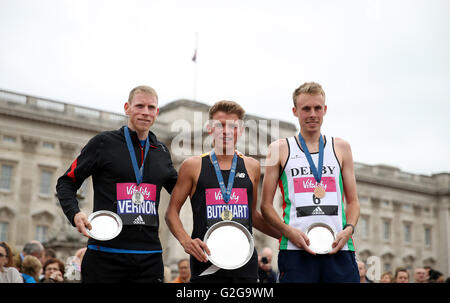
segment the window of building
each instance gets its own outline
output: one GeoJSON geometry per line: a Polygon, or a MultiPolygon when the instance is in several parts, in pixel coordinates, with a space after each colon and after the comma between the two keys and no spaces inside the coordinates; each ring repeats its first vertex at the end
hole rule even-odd
{"type": "Polygon", "coordinates": [[[50,196],[52,184],[53,174],[53,172],[49,170],[41,170],[40,181],[40,188],[39,192],[41,195],[50,196]]]}
{"type": "Polygon", "coordinates": [[[406,265],[405,267],[410,275],[412,274],[410,273],[414,273],[413,266],[411,265],[406,265]]]}
{"type": "Polygon", "coordinates": [[[51,142],[45,142],[44,140],[43,144],[43,148],[48,149],[53,149],[51,150],[55,149],[55,144],[51,142]]]}
{"type": "Polygon", "coordinates": [[[386,219],[384,220],[383,221],[383,238],[385,241],[389,241],[391,238],[391,224],[390,220],[386,219]]]}
{"type": "Polygon", "coordinates": [[[0,222],[0,241],[7,242],[8,240],[8,235],[9,223],[7,222],[0,222]]]}
{"type": "Polygon", "coordinates": [[[12,179],[13,171],[13,166],[9,164],[2,164],[0,168],[0,189],[9,190],[11,190],[12,179]]]}
{"type": "Polygon", "coordinates": [[[383,272],[391,272],[392,270],[392,266],[390,262],[385,262],[383,265],[383,272]]]}
{"type": "Polygon", "coordinates": [[[424,232],[424,237],[425,247],[430,248],[432,244],[432,232],[431,227],[425,227],[424,232]]]}
{"type": "Polygon", "coordinates": [[[16,143],[16,137],[7,135],[4,135],[3,138],[3,142],[6,143],[16,143]]]}
{"type": "Polygon", "coordinates": [[[362,204],[368,204],[370,201],[369,197],[365,196],[361,196],[360,198],[359,196],[359,202],[362,204]]]}
{"type": "Polygon", "coordinates": [[[410,244],[411,242],[411,233],[412,229],[411,224],[410,222],[405,222],[404,225],[404,241],[406,244],[410,244]]]}
{"type": "Polygon", "coordinates": [[[43,243],[47,242],[48,238],[48,227],[46,226],[41,225],[37,225],[36,228],[36,234],[35,239],[43,243]]]}
{"type": "Polygon", "coordinates": [[[361,220],[360,225],[361,223],[360,231],[361,229],[361,236],[363,239],[367,239],[369,236],[369,218],[365,217],[362,217],[361,220]]]}

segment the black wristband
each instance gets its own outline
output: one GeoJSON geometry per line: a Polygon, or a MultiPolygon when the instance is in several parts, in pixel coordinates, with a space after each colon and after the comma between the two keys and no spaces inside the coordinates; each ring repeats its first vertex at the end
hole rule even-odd
{"type": "Polygon", "coordinates": [[[355,226],[351,224],[347,224],[342,228],[344,229],[349,226],[352,227],[352,235],[353,235],[355,230],[355,226]]]}

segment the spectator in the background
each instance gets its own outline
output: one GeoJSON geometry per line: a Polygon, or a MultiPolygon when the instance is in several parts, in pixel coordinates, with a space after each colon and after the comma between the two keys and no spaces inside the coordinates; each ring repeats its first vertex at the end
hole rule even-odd
{"type": "Polygon", "coordinates": [[[39,279],[39,274],[42,268],[41,261],[40,263],[39,259],[34,256],[30,255],[26,255],[23,260],[22,265],[22,274],[25,283],[36,283],[39,279]]]}
{"type": "Polygon", "coordinates": [[[174,283],[187,283],[190,281],[191,275],[190,267],[190,263],[188,259],[183,259],[178,262],[178,267],[179,275],[171,282],[174,283]]]}
{"type": "Polygon", "coordinates": [[[360,283],[371,283],[373,282],[366,277],[367,269],[366,264],[362,261],[357,261],[358,268],[360,279],[360,283]]]}
{"type": "Polygon", "coordinates": [[[83,247],[85,248],[80,248],[75,254],[75,255],[80,261],[80,262],[82,261],[87,249],[87,247],[83,247]]]}
{"type": "Polygon", "coordinates": [[[426,280],[429,281],[429,275],[431,269],[433,269],[429,266],[425,266],[424,268],[426,272],[426,280]]]}
{"type": "Polygon", "coordinates": [[[0,242],[0,283],[23,283],[22,277],[19,272],[16,268],[12,266],[13,264],[13,259],[12,252],[8,244],[4,242],[0,242]]]}
{"type": "Polygon", "coordinates": [[[45,248],[42,255],[41,262],[43,264],[45,264],[49,259],[56,258],[56,253],[54,249],[50,248],[45,248]]]}
{"type": "Polygon", "coordinates": [[[394,279],[394,283],[409,283],[409,273],[406,268],[401,267],[396,269],[394,279]]]}
{"type": "Polygon", "coordinates": [[[393,283],[393,276],[391,272],[386,272],[382,274],[380,279],[380,283],[393,283]]]}
{"type": "Polygon", "coordinates": [[[78,262],[79,266],[78,268],[80,272],[81,270],[81,265],[85,254],[87,249],[87,247],[85,247],[80,249],[75,253],[76,261],[77,262],[78,262]]]}
{"type": "Polygon", "coordinates": [[[9,246],[9,247],[11,251],[12,258],[12,262],[11,267],[12,267],[16,268],[19,273],[21,272],[22,268],[22,261],[20,256],[20,252],[13,246],[9,246]]]}
{"type": "Polygon", "coordinates": [[[52,258],[52,259],[47,260],[43,267],[44,276],[42,280],[39,282],[44,283],[60,283],[64,282],[65,264],[60,260],[56,258],[52,258]]]}
{"type": "Polygon", "coordinates": [[[74,256],[71,256],[66,259],[66,264],[64,278],[65,282],[80,282],[81,278],[81,266],[83,259],[85,253],[87,249],[86,247],[77,250],[74,256]]]}
{"type": "Polygon", "coordinates": [[[258,257],[258,275],[259,283],[276,283],[276,273],[273,271],[272,266],[273,251],[270,247],[265,247],[262,251],[261,255],[259,256],[258,257]]]}
{"type": "Polygon", "coordinates": [[[36,257],[41,263],[42,266],[42,259],[44,248],[40,242],[35,240],[34,240],[25,244],[20,255],[22,262],[26,256],[29,255],[36,257]]]}
{"type": "Polygon", "coordinates": [[[443,283],[445,282],[445,278],[443,274],[441,272],[431,269],[430,268],[429,277],[429,283],[443,283]]]}
{"type": "Polygon", "coordinates": [[[427,283],[427,271],[424,269],[426,268],[416,268],[414,272],[414,283],[427,283]]]}

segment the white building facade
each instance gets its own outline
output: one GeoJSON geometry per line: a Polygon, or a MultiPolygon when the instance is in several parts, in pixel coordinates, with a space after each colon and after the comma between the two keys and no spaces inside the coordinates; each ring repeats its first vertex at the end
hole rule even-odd
{"type": "MultiPolygon", "coordinates": [[[[89,139],[99,132],[119,128],[126,123],[126,116],[7,91],[0,91],[0,241],[6,241],[20,250],[26,242],[36,239],[51,247],[55,248],[60,258],[64,259],[86,244],[86,240],[69,223],[62,212],[55,194],[56,181],[67,169],[89,139]]],[[[396,168],[382,165],[372,166],[355,162],[358,195],[361,206],[361,214],[354,238],[358,258],[365,261],[376,259],[381,271],[392,271],[400,265],[412,268],[427,265],[443,272],[445,276],[450,276],[450,176],[448,172],[428,176],[405,173],[396,168]]],[[[163,106],[152,130],[171,150],[172,159],[177,170],[184,159],[208,151],[211,141],[204,129],[208,118],[209,105],[187,100],[178,100],[163,106]]],[[[261,161],[262,179],[264,172],[264,162],[268,144],[276,139],[291,136],[297,133],[296,125],[282,121],[247,115],[245,122],[246,131],[238,144],[239,150],[261,161]]],[[[178,260],[187,256],[179,243],[170,233],[164,221],[164,215],[170,195],[163,189],[160,204],[160,236],[164,252],[164,263],[175,269],[178,260]]],[[[81,209],[88,214],[92,212],[93,191],[90,177],[80,189],[78,195],[81,209]]],[[[277,252],[279,242],[255,230],[255,240],[258,251],[267,245],[277,252]]],[[[181,210],[181,218],[188,232],[192,231],[192,216],[189,200],[181,210]]],[[[281,215],[281,197],[278,191],[274,202],[281,215]]],[[[276,252],[274,262],[276,268],[276,252]]]]}

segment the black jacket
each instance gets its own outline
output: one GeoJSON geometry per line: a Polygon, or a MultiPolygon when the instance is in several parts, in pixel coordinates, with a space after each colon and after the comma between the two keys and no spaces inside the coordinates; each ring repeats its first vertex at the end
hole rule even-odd
{"type": "MultiPolygon", "coordinates": [[[[92,175],[94,192],[94,200],[93,211],[108,210],[117,213],[118,209],[117,193],[116,188],[117,184],[136,183],[136,179],[124,135],[124,127],[118,130],[102,132],[92,138],[82,150],[80,154],[74,161],[69,169],[58,180],[56,188],[58,198],[64,213],[74,227],[74,215],[80,211],[76,197],[76,193],[85,179],[92,175]]],[[[156,216],[152,226],[132,225],[124,225],[120,234],[114,239],[107,241],[100,241],[90,238],[88,244],[124,249],[145,250],[161,250],[161,245],[159,240],[158,231],[159,220],[157,212],[160,198],[160,192],[163,186],[170,193],[175,185],[177,177],[177,173],[173,166],[168,148],[162,143],[158,141],[153,133],[149,132],[150,148],[144,166],[143,183],[156,185],[156,196],[155,200],[156,216]]],[[[143,155],[136,132],[129,130],[134,147],[138,165],[141,166],[143,155]]]]}

